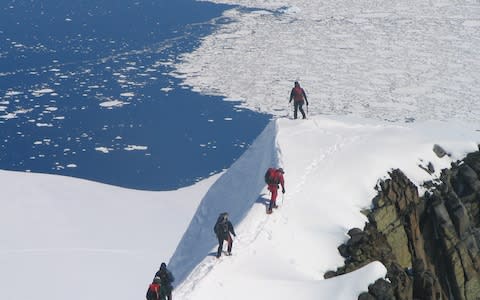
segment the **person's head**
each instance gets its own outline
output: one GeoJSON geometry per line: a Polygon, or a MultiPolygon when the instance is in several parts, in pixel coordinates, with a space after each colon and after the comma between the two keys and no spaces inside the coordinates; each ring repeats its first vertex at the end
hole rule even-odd
{"type": "Polygon", "coordinates": [[[160,270],[165,270],[166,268],[166,263],[162,262],[160,268],[160,270]]]}
{"type": "Polygon", "coordinates": [[[227,221],[228,219],[228,213],[226,212],[225,211],[222,215],[222,217],[223,221],[227,221]]]}
{"type": "Polygon", "coordinates": [[[157,284],[161,283],[161,278],[157,276],[155,276],[154,280],[153,278],[153,283],[157,283],[157,284]]]}
{"type": "Polygon", "coordinates": [[[301,86],[300,85],[298,81],[297,81],[294,82],[295,87],[301,86]]]}
{"type": "Polygon", "coordinates": [[[283,169],[284,168],[278,168],[277,171],[283,174],[285,173],[283,169]]]}

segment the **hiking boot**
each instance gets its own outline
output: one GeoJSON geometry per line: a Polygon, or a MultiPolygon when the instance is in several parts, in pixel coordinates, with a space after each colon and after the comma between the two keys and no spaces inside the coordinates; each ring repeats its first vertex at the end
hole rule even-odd
{"type": "Polygon", "coordinates": [[[276,209],[277,207],[278,209],[278,204],[277,206],[276,204],[272,207],[276,209]]]}
{"type": "Polygon", "coordinates": [[[272,209],[268,209],[267,212],[267,214],[271,214],[272,213],[272,209]]]}
{"type": "Polygon", "coordinates": [[[230,256],[232,255],[231,252],[226,252],[228,253],[225,255],[230,256]]]}

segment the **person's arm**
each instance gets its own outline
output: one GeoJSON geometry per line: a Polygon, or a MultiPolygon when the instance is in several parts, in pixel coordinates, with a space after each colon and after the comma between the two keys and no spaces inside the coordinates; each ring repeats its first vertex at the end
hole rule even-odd
{"type": "Polygon", "coordinates": [[[282,193],[285,193],[284,180],[283,174],[281,174],[280,177],[280,183],[282,187],[282,193]]]}
{"type": "Polygon", "coordinates": [[[168,277],[170,282],[173,282],[175,279],[173,275],[169,270],[168,273],[168,277]]]}
{"type": "Polygon", "coordinates": [[[306,94],[303,88],[302,90],[303,96],[305,100],[307,107],[309,105],[306,94]]]}
{"type": "Polygon", "coordinates": [[[219,233],[219,224],[217,221],[216,224],[214,226],[214,232],[218,237],[219,233]]]}
{"type": "Polygon", "coordinates": [[[292,89],[291,92],[289,102],[290,104],[294,96],[294,89],[292,89]]]}
{"type": "Polygon", "coordinates": [[[234,230],[233,226],[231,222],[229,222],[228,227],[229,227],[229,231],[236,237],[236,234],[234,230]]]}

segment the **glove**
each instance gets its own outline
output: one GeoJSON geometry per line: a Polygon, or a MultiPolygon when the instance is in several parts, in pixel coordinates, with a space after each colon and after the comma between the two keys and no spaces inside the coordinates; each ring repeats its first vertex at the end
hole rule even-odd
{"type": "Polygon", "coordinates": [[[282,193],[284,194],[285,193],[285,189],[283,187],[282,189],[282,193]]]}

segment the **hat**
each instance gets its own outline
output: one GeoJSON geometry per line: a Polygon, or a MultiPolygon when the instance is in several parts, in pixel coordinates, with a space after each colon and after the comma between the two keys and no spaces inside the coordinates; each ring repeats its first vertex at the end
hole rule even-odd
{"type": "Polygon", "coordinates": [[[166,268],[166,264],[163,262],[162,261],[160,268],[161,269],[165,269],[166,268]]]}
{"type": "Polygon", "coordinates": [[[157,276],[155,276],[153,280],[153,283],[160,283],[161,282],[161,278],[157,276]]]}

